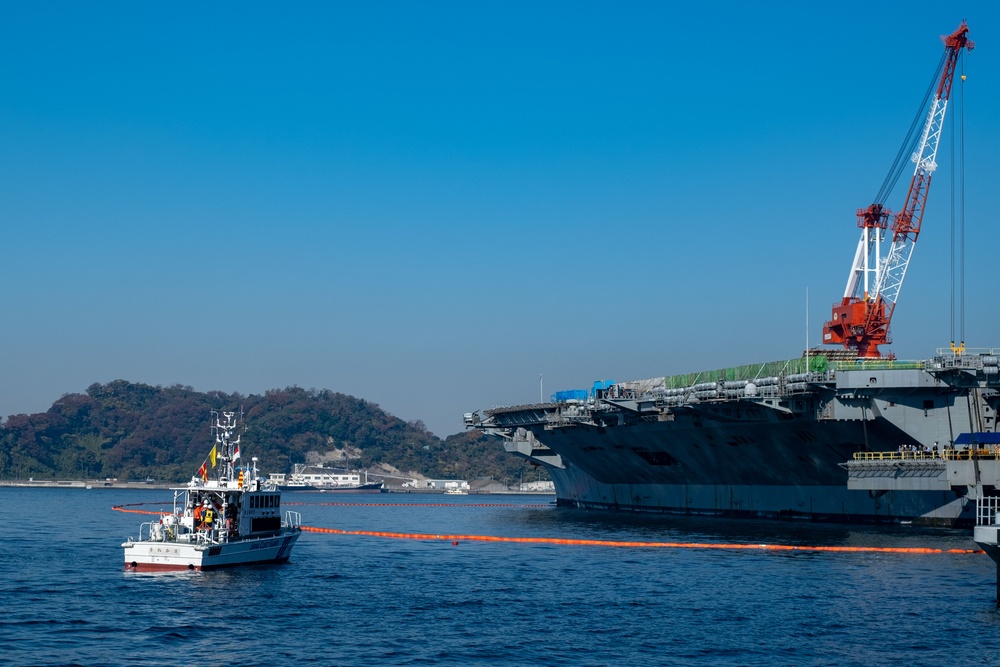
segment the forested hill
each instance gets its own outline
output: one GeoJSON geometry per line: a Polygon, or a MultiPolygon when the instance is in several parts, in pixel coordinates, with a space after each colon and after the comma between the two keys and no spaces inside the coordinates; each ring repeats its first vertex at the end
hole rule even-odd
{"type": "Polygon", "coordinates": [[[487,476],[514,481],[528,466],[520,459],[505,453],[498,440],[472,431],[439,439],[418,422],[407,423],[383,411],[376,404],[340,393],[294,387],[253,395],[196,392],[188,386],[156,387],[119,380],[104,384],[92,384],[85,394],[66,394],[45,413],[10,416],[0,427],[0,479],[86,479],[114,477],[125,481],[150,477],[164,481],[186,482],[195,473],[213,446],[210,411],[243,411],[247,430],[242,439],[244,452],[258,457],[261,472],[287,472],[292,464],[340,457],[352,467],[368,468],[381,464],[433,478],[474,479],[487,476]]]}

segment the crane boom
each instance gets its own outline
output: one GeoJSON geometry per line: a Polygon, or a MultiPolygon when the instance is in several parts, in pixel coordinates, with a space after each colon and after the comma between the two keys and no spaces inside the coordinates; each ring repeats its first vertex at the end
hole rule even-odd
{"type": "Polygon", "coordinates": [[[920,229],[932,175],[937,166],[936,156],[958,58],[963,49],[973,50],[974,42],[967,39],[968,27],[964,21],[954,33],[943,37],[945,52],[941,75],[929,107],[921,135],[911,159],[916,164],[903,208],[895,215],[879,201],[857,211],[861,235],[842,301],[833,307],[832,319],[824,325],[823,343],[843,344],[846,349],[857,349],[858,358],[881,357],[878,347],[891,342],[889,327],[893,313],[920,229]],[[881,252],[887,228],[893,233],[885,258],[881,252]]]}

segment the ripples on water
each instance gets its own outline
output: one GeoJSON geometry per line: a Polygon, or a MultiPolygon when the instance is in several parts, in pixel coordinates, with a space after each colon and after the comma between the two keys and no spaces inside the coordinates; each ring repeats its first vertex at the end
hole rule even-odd
{"type": "MultiPolygon", "coordinates": [[[[148,491],[0,488],[0,597],[3,601],[0,665],[357,665],[873,665],[1000,664],[1000,615],[996,608],[996,569],[984,555],[784,552],[622,548],[436,540],[406,540],[307,533],[300,538],[288,565],[238,568],[213,572],[149,574],[123,572],[121,543],[146,517],[110,511],[115,504],[169,500],[170,492],[148,491]]],[[[777,522],[751,522],[593,513],[552,508],[545,497],[352,495],[286,494],[307,525],[352,530],[616,540],[972,548],[970,532],[903,527],[880,529],[777,522]]]]}

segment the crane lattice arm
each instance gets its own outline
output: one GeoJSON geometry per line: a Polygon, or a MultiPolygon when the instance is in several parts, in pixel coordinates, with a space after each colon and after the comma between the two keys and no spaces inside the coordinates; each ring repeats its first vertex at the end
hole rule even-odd
{"type": "Polygon", "coordinates": [[[879,201],[857,212],[861,236],[842,301],[834,305],[832,320],[824,325],[823,343],[843,344],[845,348],[856,349],[859,358],[880,357],[878,346],[891,343],[889,325],[920,229],[932,175],[937,166],[936,156],[958,58],[963,49],[973,50],[974,42],[967,39],[968,28],[964,21],[953,34],[943,37],[945,52],[941,74],[928,110],[923,130],[911,159],[916,165],[903,208],[895,215],[879,201]],[[887,228],[892,231],[892,239],[884,259],[882,253],[887,228]]]}

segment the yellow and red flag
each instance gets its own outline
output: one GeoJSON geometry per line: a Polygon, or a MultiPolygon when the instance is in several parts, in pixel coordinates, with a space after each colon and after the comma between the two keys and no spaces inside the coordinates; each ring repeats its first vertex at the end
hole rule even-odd
{"type": "Polygon", "coordinates": [[[207,481],[207,462],[203,462],[198,472],[201,477],[203,481],[207,481]]]}

